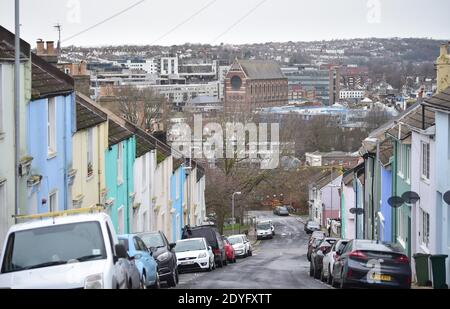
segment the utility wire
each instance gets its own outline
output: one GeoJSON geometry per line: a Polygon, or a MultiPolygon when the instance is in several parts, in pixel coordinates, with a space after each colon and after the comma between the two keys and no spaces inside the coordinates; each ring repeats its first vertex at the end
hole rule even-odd
{"type": "Polygon", "coordinates": [[[141,0],[137,2],[128,7],[109,17],[85,29],[73,35],[62,40],[64,42],[68,41],[85,33],[119,16],[137,6],[141,4],[147,0],[141,0]]]}
{"type": "Polygon", "coordinates": [[[219,0],[213,0],[209,2],[204,6],[200,8],[200,9],[183,21],[175,26],[165,33],[152,42],[151,41],[150,45],[154,45],[157,42],[169,35],[176,30],[191,20],[205,10],[219,0]]]}
{"type": "Polygon", "coordinates": [[[215,38],[212,42],[213,45],[218,39],[219,39],[225,35],[240,23],[255,11],[266,2],[269,0],[263,0],[253,7],[244,15],[235,22],[223,32],[215,38]]]}

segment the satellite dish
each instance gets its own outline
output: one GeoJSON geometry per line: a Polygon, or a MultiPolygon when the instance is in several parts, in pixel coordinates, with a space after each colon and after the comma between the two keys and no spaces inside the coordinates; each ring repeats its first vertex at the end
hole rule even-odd
{"type": "Polygon", "coordinates": [[[444,201],[449,205],[450,205],[450,191],[449,191],[445,193],[443,197],[444,201]]]}
{"type": "Polygon", "coordinates": [[[394,196],[388,199],[388,204],[393,208],[398,208],[402,206],[405,202],[406,201],[402,198],[397,196],[394,196]]]}
{"type": "Polygon", "coordinates": [[[402,199],[408,204],[414,204],[420,200],[420,196],[415,192],[409,191],[407,192],[406,192],[402,195],[402,199]]]}
{"type": "Polygon", "coordinates": [[[356,215],[360,215],[364,214],[364,209],[360,208],[352,208],[351,210],[350,208],[350,213],[356,215]]]}

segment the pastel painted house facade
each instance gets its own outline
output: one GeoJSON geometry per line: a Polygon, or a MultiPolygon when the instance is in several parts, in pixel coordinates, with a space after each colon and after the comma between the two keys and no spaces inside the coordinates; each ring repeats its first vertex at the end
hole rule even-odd
{"type": "Polygon", "coordinates": [[[175,242],[181,239],[182,233],[182,229],[185,223],[183,215],[183,204],[185,193],[186,171],[183,164],[181,164],[174,171],[171,177],[171,190],[172,212],[172,241],[175,242]]]}
{"type": "Polygon", "coordinates": [[[109,144],[105,154],[106,207],[118,234],[125,234],[130,233],[132,221],[132,208],[134,196],[134,163],[136,156],[136,140],[134,136],[126,127],[126,121],[114,115],[109,114],[108,130],[109,134],[109,144]]]}
{"type": "Polygon", "coordinates": [[[106,113],[98,108],[94,102],[80,93],[76,93],[76,132],[73,137],[73,168],[72,172],[73,176],[72,194],[73,208],[85,208],[100,205],[104,205],[105,201],[106,188],[105,175],[105,153],[108,146],[108,117],[106,113]]]}
{"type": "MultiPolygon", "coordinates": [[[[444,196],[448,195],[450,190],[450,94],[450,61],[449,44],[441,45],[441,52],[436,62],[437,70],[438,93],[431,98],[424,100],[423,105],[435,113],[435,157],[430,157],[436,161],[435,172],[435,185],[436,217],[436,233],[437,241],[436,249],[439,254],[445,254],[450,256],[450,205],[444,200],[444,196]]],[[[447,279],[447,284],[450,285],[450,259],[446,259],[447,279]]]]}
{"type": "Polygon", "coordinates": [[[27,190],[27,207],[26,212],[30,214],[45,213],[70,209],[72,204],[71,189],[73,178],[71,173],[72,169],[72,137],[76,130],[75,117],[75,100],[73,79],[37,56],[32,53],[32,98],[27,107],[26,117],[27,131],[27,146],[29,155],[32,159],[30,177],[27,190]]]}
{"type": "Polygon", "coordinates": [[[170,184],[173,168],[173,156],[164,154],[159,150],[157,154],[158,162],[155,172],[155,188],[153,200],[154,202],[152,229],[154,231],[161,231],[165,234],[167,239],[172,239],[172,216],[173,218],[170,184]]]}
{"type": "MultiPolygon", "coordinates": [[[[14,42],[15,38],[14,34],[0,26],[0,152],[1,156],[0,165],[0,248],[2,248],[5,236],[8,230],[15,222],[12,216],[16,213],[15,196],[15,158],[14,109],[15,102],[14,95],[14,42]]],[[[20,214],[24,214],[26,202],[26,186],[29,175],[26,167],[30,164],[29,155],[27,151],[26,134],[26,106],[31,97],[31,61],[30,46],[26,41],[20,40],[21,50],[20,81],[21,86],[20,91],[21,94],[19,107],[20,121],[20,126],[19,130],[20,142],[19,154],[21,159],[23,159],[25,173],[19,178],[19,205],[18,209],[20,214]]]]}
{"type": "Polygon", "coordinates": [[[341,238],[346,239],[351,239],[355,238],[356,233],[355,226],[355,214],[351,213],[351,209],[355,208],[356,204],[355,198],[356,196],[353,186],[353,179],[354,169],[345,172],[342,179],[341,186],[340,197],[341,195],[341,238]]]}

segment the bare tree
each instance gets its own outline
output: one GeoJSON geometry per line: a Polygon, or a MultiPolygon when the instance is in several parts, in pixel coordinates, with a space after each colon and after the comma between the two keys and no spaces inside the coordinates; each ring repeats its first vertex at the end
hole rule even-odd
{"type": "Polygon", "coordinates": [[[139,88],[131,86],[125,86],[117,89],[117,93],[116,95],[118,99],[120,112],[124,118],[140,127],[148,132],[152,132],[160,125],[166,128],[168,117],[170,112],[170,108],[164,97],[161,96],[150,88],[139,88]]]}

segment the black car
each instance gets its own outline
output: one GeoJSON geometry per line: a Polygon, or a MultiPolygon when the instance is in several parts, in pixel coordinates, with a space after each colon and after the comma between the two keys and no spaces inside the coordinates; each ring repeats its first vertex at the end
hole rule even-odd
{"type": "Polygon", "coordinates": [[[323,259],[327,253],[331,250],[332,246],[337,242],[337,238],[325,238],[323,239],[318,241],[318,246],[314,249],[313,249],[311,254],[310,269],[310,276],[312,276],[317,279],[319,279],[322,272],[323,263],[323,259]]]}
{"type": "Polygon", "coordinates": [[[159,271],[159,276],[161,281],[166,281],[170,287],[175,287],[178,282],[178,277],[177,260],[176,255],[174,250],[175,244],[173,243],[169,243],[163,232],[151,232],[147,233],[143,233],[137,234],[144,242],[148,248],[152,251],[154,259],[155,259],[158,265],[159,271]]]}
{"type": "Polygon", "coordinates": [[[320,224],[317,222],[311,220],[307,222],[304,227],[304,231],[308,234],[311,234],[316,231],[320,231],[321,229],[320,224]]]}
{"type": "Polygon", "coordinates": [[[316,231],[315,233],[314,231],[308,243],[307,257],[308,261],[311,261],[311,254],[314,249],[320,244],[321,240],[325,238],[325,233],[320,231],[316,231]]]}
{"type": "Polygon", "coordinates": [[[411,286],[411,267],[409,259],[405,254],[402,248],[395,244],[392,244],[369,240],[351,240],[344,248],[341,252],[338,252],[339,256],[334,266],[332,284],[335,287],[345,288],[354,287],[400,288],[408,290],[411,286]]]}
{"type": "Polygon", "coordinates": [[[206,225],[208,226],[189,227],[185,227],[185,231],[183,233],[183,239],[194,238],[205,238],[211,247],[213,252],[216,265],[220,268],[227,265],[227,260],[223,238],[215,226],[206,225]]]}

